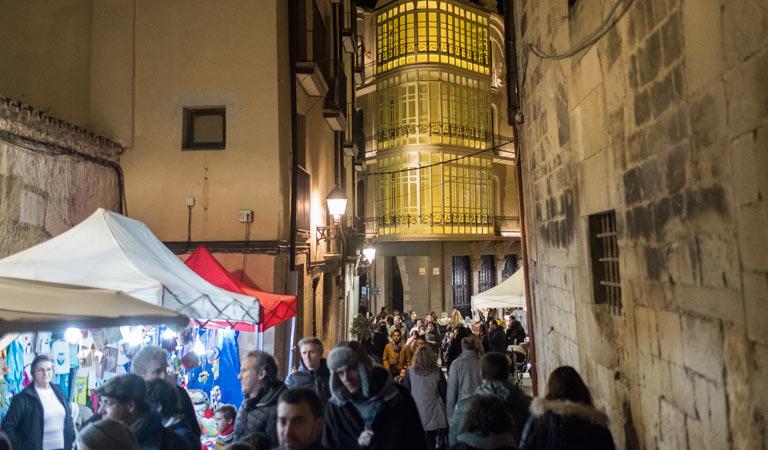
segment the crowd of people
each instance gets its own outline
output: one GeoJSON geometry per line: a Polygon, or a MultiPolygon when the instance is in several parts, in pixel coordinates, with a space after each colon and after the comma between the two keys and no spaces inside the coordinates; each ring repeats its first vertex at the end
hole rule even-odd
{"type": "MultiPolygon", "coordinates": [[[[468,450],[475,449],[614,449],[606,415],[595,408],[589,390],[575,369],[564,365],[550,374],[544,398],[531,399],[514,381],[508,347],[525,341],[525,331],[513,317],[504,324],[492,316],[479,323],[466,322],[455,316],[443,321],[430,314],[422,321],[413,312],[407,316],[381,314],[377,323],[377,334],[368,342],[347,341],[339,344],[326,354],[320,339],[310,336],[299,341],[300,367],[283,381],[278,376],[278,365],[271,353],[251,351],[242,362],[239,377],[245,398],[240,406],[222,405],[213,415],[219,432],[216,450],[260,450],[278,448],[287,450],[360,449],[468,450]]],[[[0,438],[0,448],[39,450],[57,449],[160,450],[200,450],[200,431],[188,393],[168,379],[167,354],[161,348],[144,347],[133,357],[130,374],[116,376],[97,391],[101,398],[99,411],[76,431],[67,402],[56,385],[51,383],[53,362],[44,355],[32,362],[33,383],[14,398],[1,428],[8,438],[0,438]]]]}

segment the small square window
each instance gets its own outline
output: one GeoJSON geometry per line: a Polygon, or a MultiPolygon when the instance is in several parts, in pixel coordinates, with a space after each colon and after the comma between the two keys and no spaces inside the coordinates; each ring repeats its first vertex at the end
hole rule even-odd
{"type": "Polygon", "coordinates": [[[226,146],[226,111],[225,107],[208,107],[204,108],[184,108],[182,146],[182,150],[223,150],[226,146]]]}
{"type": "Polygon", "coordinates": [[[615,210],[589,216],[590,249],[593,281],[593,289],[595,302],[608,304],[613,314],[620,314],[622,309],[621,282],[619,267],[619,250],[617,242],[617,232],[615,210]]]}

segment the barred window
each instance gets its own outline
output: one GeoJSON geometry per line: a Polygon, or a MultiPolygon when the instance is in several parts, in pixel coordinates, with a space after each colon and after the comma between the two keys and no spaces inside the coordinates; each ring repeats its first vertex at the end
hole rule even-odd
{"type": "Polygon", "coordinates": [[[622,309],[621,284],[619,264],[619,250],[617,242],[617,232],[615,211],[589,215],[590,250],[593,279],[593,289],[595,302],[608,304],[612,314],[620,314],[622,309]]]}

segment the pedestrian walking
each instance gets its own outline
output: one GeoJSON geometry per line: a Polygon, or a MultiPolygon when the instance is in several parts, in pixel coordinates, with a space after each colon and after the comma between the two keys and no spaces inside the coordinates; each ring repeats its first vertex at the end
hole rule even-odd
{"type": "Polygon", "coordinates": [[[290,389],[307,388],[316,392],[321,399],[324,405],[330,397],[329,381],[330,377],[330,373],[327,366],[327,360],[323,358],[324,350],[322,341],[315,336],[303,338],[298,345],[300,352],[300,368],[287,376],[285,383],[290,389]]]}
{"type": "Polygon", "coordinates": [[[507,347],[507,342],[506,337],[504,332],[495,320],[489,320],[488,323],[488,348],[490,352],[506,353],[507,347]]]}
{"type": "Polygon", "coordinates": [[[328,365],[332,375],[330,384],[332,396],[326,408],[322,445],[333,449],[356,450],[360,449],[375,450],[426,450],[424,432],[416,405],[406,388],[393,382],[388,372],[380,366],[374,366],[368,358],[356,351],[344,342],[332,350],[328,358],[328,365]]]}
{"type": "Polygon", "coordinates": [[[470,401],[467,411],[467,417],[457,435],[457,442],[449,450],[517,450],[517,438],[515,433],[511,432],[514,428],[514,422],[500,399],[494,396],[477,396],[470,401]]]}
{"type": "Polygon", "coordinates": [[[463,351],[462,344],[463,339],[471,334],[470,330],[462,325],[457,325],[454,329],[454,334],[449,344],[446,354],[446,366],[450,373],[450,368],[454,360],[459,357],[463,351]]]}
{"type": "Polygon", "coordinates": [[[475,341],[469,337],[464,337],[461,342],[462,352],[458,358],[450,365],[448,381],[446,405],[449,416],[453,416],[453,412],[456,404],[461,400],[473,394],[482,383],[480,358],[475,348],[475,341]]]}
{"type": "Polygon", "coordinates": [[[110,419],[103,419],[87,426],[77,434],[77,450],[100,450],[104,449],[113,450],[139,450],[139,446],[135,436],[127,426],[118,421],[110,419]]]}
{"type": "Polygon", "coordinates": [[[429,347],[425,346],[419,349],[414,356],[413,361],[409,369],[406,385],[409,389],[417,407],[429,449],[442,449],[446,447],[448,423],[445,402],[447,384],[444,376],[437,364],[436,357],[429,347]]]}
{"type": "Polygon", "coordinates": [[[282,393],[278,401],[277,418],[277,429],[280,450],[328,450],[321,443],[324,422],[323,415],[323,404],[320,398],[313,389],[289,389],[282,393]]]}
{"type": "Polygon", "coordinates": [[[266,352],[258,351],[251,351],[241,366],[241,371],[239,375],[242,391],[245,397],[239,410],[235,423],[234,437],[236,441],[245,439],[256,433],[262,433],[268,437],[270,442],[270,447],[276,447],[278,443],[276,427],[277,407],[278,397],[288,388],[277,376],[278,368],[274,357],[266,352]]]}
{"type": "Polygon", "coordinates": [[[606,415],[594,407],[590,391],[576,370],[569,366],[561,366],[554,370],[548,378],[545,397],[535,399],[531,406],[532,416],[523,429],[520,448],[524,450],[558,449],[573,450],[615,450],[612,436],[608,426],[608,419],[606,415]]]}
{"type": "Polygon", "coordinates": [[[401,338],[400,330],[394,329],[391,334],[391,341],[385,347],[382,359],[383,367],[390,372],[393,377],[399,375],[401,369],[407,368],[410,364],[412,357],[410,346],[405,345],[401,338]]]}

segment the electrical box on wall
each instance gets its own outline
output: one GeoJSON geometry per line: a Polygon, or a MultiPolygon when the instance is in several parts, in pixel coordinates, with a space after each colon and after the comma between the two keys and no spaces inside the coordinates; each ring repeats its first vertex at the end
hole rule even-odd
{"type": "Polygon", "coordinates": [[[239,213],[238,217],[238,221],[241,223],[249,223],[253,222],[254,216],[254,214],[252,210],[240,210],[239,213]]]}
{"type": "Polygon", "coordinates": [[[185,199],[185,204],[187,207],[191,207],[195,206],[195,197],[193,196],[187,196],[185,199]]]}

